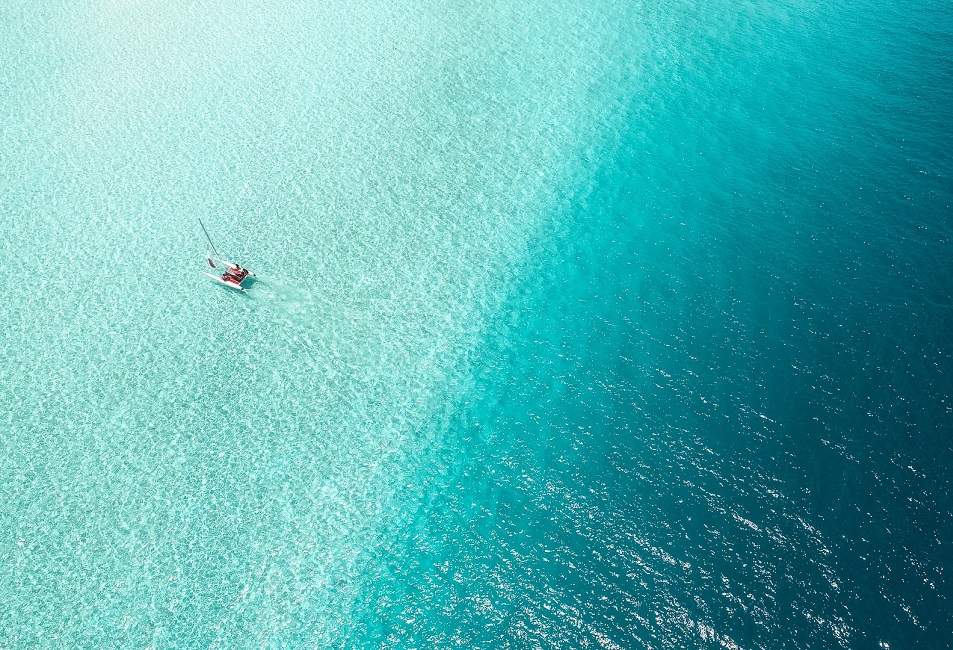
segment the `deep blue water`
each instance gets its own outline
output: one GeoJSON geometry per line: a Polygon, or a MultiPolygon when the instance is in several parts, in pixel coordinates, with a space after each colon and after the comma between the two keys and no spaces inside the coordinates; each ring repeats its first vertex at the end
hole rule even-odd
{"type": "Polygon", "coordinates": [[[514,290],[475,362],[476,376],[452,414],[415,514],[397,523],[399,543],[376,552],[370,565],[380,567],[358,605],[362,614],[344,636],[348,645],[370,639],[388,646],[567,647],[948,647],[953,636],[950,575],[953,386],[950,333],[953,329],[953,192],[951,183],[953,11],[936,3],[916,7],[866,2],[826,6],[762,5],[717,9],[652,5],[647,12],[677,11],[684,22],[673,35],[678,55],[627,105],[625,133],[600,147],[595,182],[569,197],[554,227],[540,234],[525,281],[514,290]]]}

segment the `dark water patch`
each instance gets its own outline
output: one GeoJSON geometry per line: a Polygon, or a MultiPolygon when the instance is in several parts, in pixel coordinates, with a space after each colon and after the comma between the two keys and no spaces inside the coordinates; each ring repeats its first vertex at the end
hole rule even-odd
{"type": "MultiPolygon", "coordinates": [[[[630,129],[590,190],[579,192],[575,215],[541,240],[526,282],[514,292],[480,355],[472,387],[450,420],[433,424],[446,440],[410,491],[419,497],[371,563],[379,572],[359,601],[346,641],[394,646],[692,647],[943,647],[953,633],[945,542],[951,537],[951,365],[950,193],[945,179],[951,132],[935,115],[950,87],[922,82],[943,79],[952,23],[944,12],[888,6],[879,14],[866,7],[792,11],[784,22],[754,6],[748,21],[687,51],[631,109],[630,129]],[[888,46],[866,36],[894,35],[888,46]]],[[[685,32],[695,34],[708,17],[693,16],[685,32]]]]}

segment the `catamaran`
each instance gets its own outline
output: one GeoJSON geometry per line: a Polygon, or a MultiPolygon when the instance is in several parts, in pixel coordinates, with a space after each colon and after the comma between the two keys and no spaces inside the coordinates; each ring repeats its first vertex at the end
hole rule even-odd
{"type": "Polygon", "coordinates": [[[214,256],[210,253],[207,258],[208,265],[215,270],[215,273],[203,272],[205,276],[227,287],[244,292],[246,288],[241,285],[256,275],[236,263],[221,258],[218,253],[203,223],[199,220],[200,225],[207,238],[210,248],[214,256]]]}

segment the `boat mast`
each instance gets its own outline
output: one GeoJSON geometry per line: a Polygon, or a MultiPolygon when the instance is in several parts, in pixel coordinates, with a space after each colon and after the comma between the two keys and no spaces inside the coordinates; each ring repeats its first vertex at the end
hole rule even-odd
{"type": "Polygon", "coordinates": [[[200,227],[201,226],[204,232],[212,250],[215,253],[216,257],[219,255],[216,250],[208,233],[207,230],[199,218],[200,227]]]}

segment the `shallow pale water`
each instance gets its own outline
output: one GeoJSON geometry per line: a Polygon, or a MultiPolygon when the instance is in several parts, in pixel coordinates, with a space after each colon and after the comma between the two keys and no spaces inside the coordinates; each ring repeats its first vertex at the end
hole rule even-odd
{"type": "Polygon", "coordinates": [[[947,7],[870,1],[845,5],[651,2],[518,6],[510,3],[368,4],[97,3],[3,6],[0,285],[5,300],[0,345],[0,646],[267,646],[943,647],[953,630],[949,597],[951,367],[950,78],[953,20],[947,7]],[[197,218],[205,219],[223,252],[254,268],[260,279],[244,296],[213,286],[200,276],[206,252],[197,218]]]}

